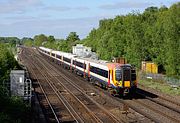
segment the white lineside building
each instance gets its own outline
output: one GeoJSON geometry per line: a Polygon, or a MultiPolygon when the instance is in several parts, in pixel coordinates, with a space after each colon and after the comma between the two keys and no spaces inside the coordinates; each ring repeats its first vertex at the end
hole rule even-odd
{"type": "Polygon", "coordinates": [[[73,49],[72,53],[80,57],[92,58],[93,59],[98,59],[97,55],[96,54],[96,53],[91,51],[91,47],[82,46],[84,45],[82,44],[76,44],[76,46],[73,46],[72,49],[73,49]]]}

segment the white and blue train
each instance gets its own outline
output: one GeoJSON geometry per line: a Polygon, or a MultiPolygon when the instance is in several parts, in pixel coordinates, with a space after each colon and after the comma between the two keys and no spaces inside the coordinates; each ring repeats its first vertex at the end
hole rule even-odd
{"type": "Polygon", "coordinates": [[[124,64],[114,63],[106,61],[100,60],[95,60],[87,58],[82,58],[77,56],[70,53],[63,52],[59,51],[57,51],[47,48],[43,47],[39,47],[39,52],[49,57],[55,61],[59,64],[62,65],[70,70],[79,74],[91,81],[95,82],[96,84],[100,85],[104,88],[106,88],[110,90],[113,95],[125,95],[129,94],[132,95],[134,94],[137,87],[136,72],[134,68],[129,64],[124,64]]]}

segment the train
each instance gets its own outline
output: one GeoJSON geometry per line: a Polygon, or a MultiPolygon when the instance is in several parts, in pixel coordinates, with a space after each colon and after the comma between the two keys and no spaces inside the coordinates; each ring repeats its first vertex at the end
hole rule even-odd
{"type": "Polygon", "coordinates": [[[66,68],[73,72],[78,74],[85,78],[92,83],[93,83],[102,87],[110,91],[110,93],[114,96],[118,95],[123,97],[128,95],[130,96],[134,95],[137,87],[136,72],[135,67],[129,64],[125,64],[115,63],[107,61],[102,60],[98,60],[87,58],[80,57],[71,53],[61,52],[63,51],[58,51],[44,47],[39,47],[38,49],[41,54],[47,56],[58,64],[61,65],[66,68]]]}

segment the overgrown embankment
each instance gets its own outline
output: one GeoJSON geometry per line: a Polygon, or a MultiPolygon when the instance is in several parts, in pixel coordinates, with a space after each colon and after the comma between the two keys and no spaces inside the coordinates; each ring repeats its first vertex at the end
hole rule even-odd
{"type": "Polygon", "coordinates": [[[147,60],[156,63],[161,66],[161,68],[167,75],[172,76],[178,77],[180,74],[180,15],[180,2],[176,3],[169,8],[163,6],[159,8],[155,7],[150,7],[146,9],[143,13],[134,12],[127,15],[116,16],[114,19],[108,19],[100,20],[99,24],[99,28],[92,30],[89,34],[84,40],[84,44],[85,44],[93,48],[99,55],[101,59],[111,60],[114,57],[123,57],[127,59],[128,63],[136,65],[139,69],[141,65],[141,61],[147,60]]]}
{"type": "MultiPolygon", "coordinates": [[[[19,66],[17,62],[14,58],[14,56],[10,49],[9,44],[6,44],[0,43],[0,80],[0,123],[13,123],[15,122],[20,123],[29,122],[31,121],[27,121],[28,117],[27,113],[31,112],[30,111],[30,108],[25,104],[24,103],[20,98],[16,97],[10,97],[9,92],[6,85],[8,85],[9,77],[10,70],[15,69],[19,69],[19,66]]],[[[15,46],[13,49],[15,50],[15,46]]]]}

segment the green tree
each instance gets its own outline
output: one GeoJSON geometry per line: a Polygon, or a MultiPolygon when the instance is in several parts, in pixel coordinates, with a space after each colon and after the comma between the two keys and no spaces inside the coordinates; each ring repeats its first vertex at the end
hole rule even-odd
{"type": "Polygon", "coordinates": [[[167,11],[167,16],[165,20],[164,29],[164,37],[165,57],[166,55],[165,63],[165,67],[168,75],[180,75],[180,3],[179,3],[170,7],[168,13],[167,11]]]}
{"type": "Polygon", "coordinates": [[[48,40],[47,36],[43,35],[45,34],[42,34],[34,36],[34,42],[36,46],[41,46],[43,42],[47,42],[48,40]]]}
{"type": "Polygon", "coordinates": [[[28,115],[27,116],[28,109],[26,105],[23,102],[21,98],[14,97],[10,97],[8,93],[7,89],[3,84],[2,82],[7,79],[9,78],[10,70],[18,68],[19,70],[19,66],[17,62],[14,58],[13,54],[11,52],[8,47],[9,45],[2,43],[0,43],[0,79],[0,115],[0,122],[5,122],[9,123],[18,122],[31,122],[26,120],[28,115]]]}
{"type": "Polygon", "coordinates": [[[47,40],[49,40],[47,41],[51,43],[55,42],[55,40],[54,36],[50,35],[51,36],[48,36],[47,40]]]}
{"type": "Polygon", "coordinates": [[[93,29],[85,39],[83,39],[83,44],[92,47],[93,51],[97,52],[101,59],[109,60],[114,57],[125,57],[129,63],[134,64],[140,69],[141,61],[144,60],[153,61],[162,67],[162,69],[165,69],[166,74],[172,76],[174,75],[179,76],[180,74],[180,32],[180,1],[169,8],[163,6],[159,8],[155,7],[148,7],[142,14],[135,12],[129,14],[124,16],[117,16],[113,19],[104,19],[99,21],[99,26],[97,29],[93,29]]]}
{"type": "Polygon", "coordinates": [[[80,41],[79,36],[75,33],[77,32],[70,32],[66,39],[67,42],[65,44],[67,43],[67,46],[68,52],[72,52],[72,46],[79,42],[80,41]]]}
{"type": "Polygon", "coordinates": [[[30,46],[28,47],[34,46],[34,40],[31,38],[24,37],[25,38],[22,38],[21,42],[26,46],[30,46]]]}
{"type": "Polygon", "coordinates": [[[19,38],[15,37],[0,37],[0,42],[3,43],[8,43],[13,47],[17,45],[15,44],[20,44],[21,43],[19,38]]]}
{"type": "Polygon", "coordinates": [[[77,36],[76,32],[70,32],[67,38],[66,39],[67,41],[72,42],[79,41],[80,40],[78,34],[77,36]]]}
{"type": "Polygon", "coordinates": [[[0,42],[0,50],[1,48],[0,53],[0,82],[4,82],[2,81],[7,78],[9,75],[10,70],[15,68],[19,68],[18,67],[17,61],[15,61],[13,54],[8,50],[5,44],[1,44],[0,42]]]}

